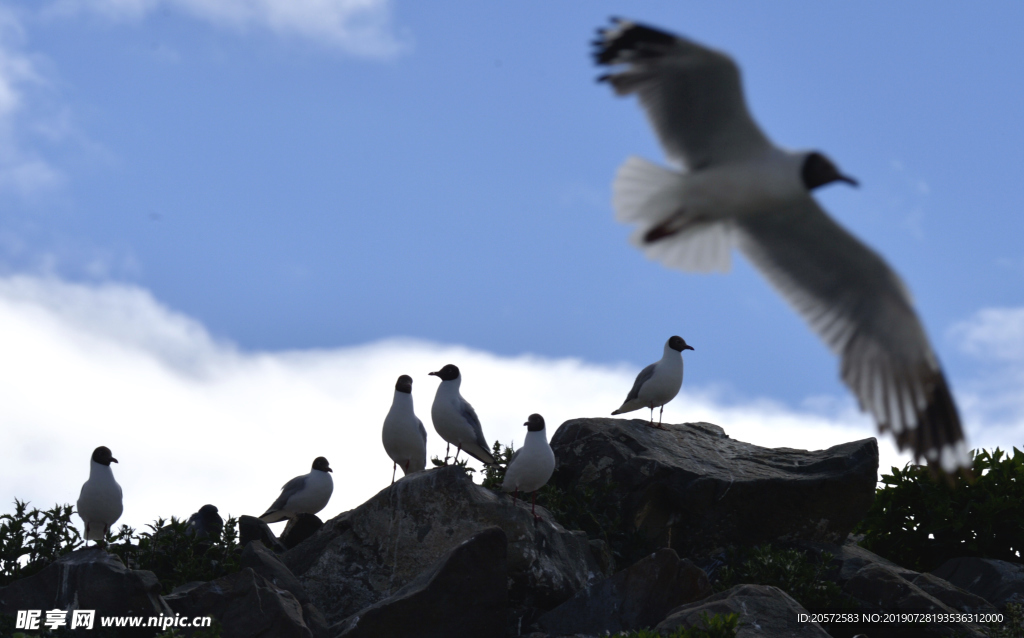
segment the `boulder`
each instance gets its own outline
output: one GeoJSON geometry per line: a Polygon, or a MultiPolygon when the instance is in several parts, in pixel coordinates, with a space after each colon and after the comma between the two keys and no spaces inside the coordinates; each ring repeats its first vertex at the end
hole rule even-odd
{"type": "Polygon", "coordinates": [[[331,628],[331,635],[337,638],[373,638],[383,636],[407,638],[480,638],[504,635],[507,615],[507,554],[508,542],[505,534],[498,526],[484,530],[452,549],[433,566],[389,597],[359,612],[331,628]]]}
{"type": "Polygon", "coordinates": [[[255,572],[265,578],[278,588],[289,591],[301,605],[308,603],[309,599],[299,580],[288,569],[273,552],[268,549],[259,541],[253,541],[245,545],[240,560],[240,568],[251,568],[255,572]]]}
{"type": "Polygon", "coordinates": [[[258,540],[266,547],[277,553],[282,553],[287,550],[270,528],[268,524],[256,517],[243,515],[238,518],[239,544],[244,547],[251,541],[258,540]]]}
{"type": "Polygon", "coordinates": [[[301,513],[296,518],[289,520],[280,537],[280,541],[287,549],[291,549],[314,534],[324,524],[315,514],[301,513]]]}
{"type": "Polygon", "coordinates": [[[966,557],[948,560],[931,574],[985,599],[1003,611],[1009,603],[1024,604],[1024,564],[1015,563],[999,560],[966,557]]]}
{"type": "MultiPolygon", "coordinates": [[[[903,612],[948,613],[997,613],[997,609],[984,599],[931,574],[922,574],[900,566],[850,542],[843,545],[805,542],[793,545],[814,554],[831,553],[835,580],[850,598],[851,610],[857,613],[899,613],[903,612]]],[[[983,636],[978,625],[965,623],[935,624],[913,626],[903,623],[879,623],[825,625],[827,630],[838,638],[860,631],[874,638],[900,637],[909,635],[929,637],[959,635],[965,637],[983,636]]]]}
{"type": "MultiPolygon", "coordinates": [[[[170,614],[171,610],[160,597],[160,584],[153,572],[126,568],[119,557],[96,547],[87,549],[81,549],[61,557],[34,575],[15,581],[0,589],[0,613],[15,615],[18,610],[96,610],[95,627],[99,628],[100,616],[135,616],[147,617],[170,614]]],[[[143,628],[136,631],[124,629],[124,635],[152,636],[157,633],[155,629],[143,628]]]]}
{"type": "Polygon", "coordinates": [[[567,420],[550,440],[560,464],[551,482],[567,490],[577,485],[612,486],[608,495],[639,535],[641,548],[671,547],[686,556],[702,555],[723,546],[798,540],[841,542],[873,503],[878,461],[877,443],[873,438],[839,445],[819,452],[783,448],[769,449],[730,439],[719,426],[706,423],[667,425],[665,431],[649,427],[647,421],[600,418],[567,420]]]}
{"type": "Polygon", "coordinates": [[[250,568],[244,569],[180,593],[167,596],[166,600],[173,611],[184,616],[212,616],[223,626],[223,638],[312,638],[313,634],[304,621],[302,607],[290,592],[277,586],[250,568]]]}
{"type": "Polygon", "coordinates": [[[694,603],[682,606],[672,611],[656,628],[657,632],[668,633],[683,627],[702,626],[701,614],[739,614],[739,625],[736,638],[783,638],[831,638],[817,622],[801,621],[800,614],[809,614],[804,608],[786,593],[776,587],[746,584],[737,586],[694,603]]]}
{"type": "Polygon", "coordinates": [[[538,624],[541,629],[552,634],[599,634],[640,629],[657,625],[672,610],[681,605],[705,598],[712,593],[706,573],[688,560],[679,558],[674,550],[665,548],[657,551],[611,577],[577,592],[572,598],[540,618],[538,624]]]}
{"type": "Polygon", "coordinates": [[[513,504],[511,497],[474,484],[462,468],[448,466],[408,475],[382,491],[361,506],[331,519],[313,536],[281,556],[284,563],[298,577],[314,605],[323,612],[329,622],[336,623],[395,594],[456,547],[489,527],[500,527],[506,535],[511,626],[529,626],[540,612],[551,609],[591,582],[604,577],[583,532],[570,532],[561,527],[543,507],[536,508],[541,520],[535,522],[528,503],[513,504]]]}

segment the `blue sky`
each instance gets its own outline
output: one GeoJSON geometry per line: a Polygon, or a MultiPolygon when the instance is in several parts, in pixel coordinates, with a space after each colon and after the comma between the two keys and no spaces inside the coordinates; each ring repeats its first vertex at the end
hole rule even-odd
{"type": "MultiPolygon", "coordinates": [[[[542,369],[570,359],[626,380],[658,356],[668,335],[680,334],[697,349],[686,354],[686,385],[722,415],[756,407],[872,428],[856,416],[832,355],[741,256],[729,275],[688,275],[664,269],[627,244],[630,229],[613,221],[609,188],[616,169],[631,153],[662,162],[660,150],[637,104],[596,83],[587,43],[612,14],[626,16],[676,31],[731,53],[741,66],[750,107],[761,126],[780,146],[821,149],[863,185],[857,190],[836,186],[817,193],[829,212],[886,258],[906,280],[967,418],[972,443],[1008,447],[1024,439],[1024,179],[1024,52],[1019,45],[1024,9],[1019,3],[716,3],[662,2],[512,3],[271,0],[65,0],[50,2],[0,2],[0,271],[11,317],[48,316],[63,330],[94,335],[200,380],[210,348],[257,363],[329,352],[364,353],[374,343],[403,337],[412,349],[532,362],[542,369]]],[[[419,370],[380,370],[381,378],[414,373],[421,417],[426,417],[435,384],[426,374],[449,360],[419,370]]],[[[271,482],[278,484],[309,466],[296,460],[271,482]]],[[[563,410],[520,399],[523,413],[563,410]]],[[[387,381],[378,402],[381,421],[393,386],[387,381]]],[[[594,406],[591,416],[612,411],[620,400],[594,406]]],[[[34,418],[32,403],[8,424],[34,418]]],[[[70,390],[46,386],[54,401],[70,390]]],[[[9,359],[13,384],[22,369],[9,359]]],[[[684,402],[677,418],[692,420],[684,402]]],[[[36,396],[19,386],[9,393],[36,396]]]]}

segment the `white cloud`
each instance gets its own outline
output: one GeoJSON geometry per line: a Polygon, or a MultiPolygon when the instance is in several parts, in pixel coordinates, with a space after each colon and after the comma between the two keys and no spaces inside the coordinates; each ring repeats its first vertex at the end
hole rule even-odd
{"type": "MultiPolygon", "coordinates": [[[[8,511],[15,496],[39,506],[76,501],[93,447],[107,444],[120,460],[114,471],[124,489],[126,510],[122,521],[138,528],[159,516],[186,516],[208,501],[234,515],[262,513],[288,478],[307,471],[314,456],[325,455],[335,470],[336,493],[324,514],[329,517],[356,506],[389,484],[392,466],[380,443],[380,427],[390,404],[395,379],[401,374],[412,374],[417,411],[428,426],[430,455],[443,454],[445,445],[429,426],[429,407],[437,381],[426,373],[454,361],[464,372],[463,391],[479,411],[488,440],[521,443],[526,415],[540,411],[553,429],[569,418],[606,415],[620,403],[637,371],[626,367],[599,366],[572,359],[552,360],[534,356],[503,357],[462,347],[396,339],[346,349],[248,353],[209,335],[201,324],[160,304],[147,291],[133,286],[72,284],[53,278],[20,275],[0,278],[0,415],[6,442],[0,449],[0,479],[8,511]]],[[[768,401],[724,406],[713,389],[689,388],[664,410],[666,422],[709,421],[722,425],[732,437],[770,447],[820,448],[873,435],[871,423],[847,409],[828,414],[792,411],[768,401]]],[[[904,462],[886,439],[882,441],[883,468],[904,462]]]]}
{"type": "Polygon", "coordinates": [[[32,91],[47,86],[32,57],[23,51],[24,33],[20,20],[10,8],[0,5],[0,191],[12,191],[25,195],[52,185],[60,180],[60,174],[44,160],[25,147],[22,138],[24,119],[29,116],[26,104],[32,91]]]}
{"type": "Polygon", "coordinates": [[[173,9],[212,24],[244,31],[253,28],[267,29],[279,35],[303,38],[339,48],[354,54],[372,57],[392,57],[408,46],[394,33],[391,23],[391,2],[387,0],[56,0],[46,11],[52,15],[75,15],[82,12],[96,13],[115,20],[140,20],[161,8],[173,9]]]}
{"type": "Polygon", "coordinates": [[[962,351],[984,363],[988,370],[984,375],[965,384],[961,394],[961,405],[972,420],[987,424],[978,430],[977,444],[990,447],[1000,444],[998,438],[1006,440],[1000,445],[1005,449],[1012,445],[1024,448],[1024,308],[987,308],[979,311],[970,318],[953,326],[947,334],[962,351]]]}

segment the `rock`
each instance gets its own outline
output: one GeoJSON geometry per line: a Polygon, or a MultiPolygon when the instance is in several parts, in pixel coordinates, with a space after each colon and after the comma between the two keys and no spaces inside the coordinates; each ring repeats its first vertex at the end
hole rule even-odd
{"type": "MultiPolygon", "coordinates": [[[[84,609],[97,611],[94,628],[99,628],[100,616],[135,616],[148,617],[172,613],[160,596],[160,584],[153,572],[127,569],[119,558],[99,548],[81,549],[61,557],[36,574],[13,582],[0,589],[0,613],[15,615],[20,610],[84,609]]],[[[144,628],[135,632],[124,630],[124,635],[151,636],[158,632],[154,629],[144,628]]]]}
{"type": "Polygon", "coordinates": [[[669,616],[656,626],[656,631],[667,633],[683,627],[701,626],[701,614],[739,614],[739,626],[736,638],[770,637],[803,638],[831,638],[817,622],[800,622],[799,615],[809,613],[787,594],[776,587],[759,585],[738,585],[730,589],[697,602],[682,606],[672,611],[669,616]]]}
{"type": "Polygon", "coordinates": [[[511,626],[529,626],[540,612],[551,609],[591,582],[605,576],[593,556],[585,533],[565,531],[541,506],[536,509],[541,520],[535,523],[527,503],[513,505],[511,497],[474,484],[461,468],[450,466],[408,475],[357,508],[329,520],[315,535],[281,556],[284,563],[299,578],[314,605],[323,612],[328,621],[334,624],[396,593],[457,546],[489,527],[499,526],[506,534],[511,626]]]}
{"type": "Polygon", "coordinates": [[[313,634],[304,621],[302,607],[290,592],[277,586],[250,568],[244,568],[240,571],[193,588],[182,594],[170,595],[165,598],[173,611],[185,616],[213,616],[223,627],[223,638],[312,638],[313,634]]]}
{"type": "Polygon", "coordinates": [[[600,634],[632,630],[654,626],[664,619],[669,612],[680,605],[702,599],[711,594],[711,587],[705,573],[688,560],[681,560],[674,550],[665,548],[657,551],[611,577],[578,592],[570,600],[540,617],[538,624],[542,630],[554,634],[600,634]]]}
{"type": "Polygon", "coordinates": [[[291,549],[314,534],[323,526],[323,522],[315,514],[301,513],[294,519],[290,519],[280,537],[280,541],[287,549],[291,549]]]}
{"type": "Polygon", "coordinates": [[[1024,604],[1024,565],[1000,560],[967,557],[948,560],[935,570],[931,574],[985,599],[1001,610],[1005,610],[1008,603],[1024,604]]]}
{"type": "Polygon", "coordinates": [[[256,517],[243,515],[238,518],[239,540],[239,544],[243,547],[251,541],[258,540],[266,547],[277,553],[282,553],[288,549],[280,542],[267,523],[256,517]]]}
{"type": "Polygon", "coordinates": [[[279,588],[289,591],[301,605],[308,603],[309,599],[299,580],[288,569],[273,552],[268,549],[259,541],[253,541],[245,545],[240,560],[240,568],[250,568],[279,588]]]}
{"type": "Polygon", "coordinates": [[[550,440],[560,464],[551,482],[564,489],[577,485],[613,484],[614,506],[623,512],[625,520],[632,521],[644,548],[672,547],[682,555],[701,555],[719,547],[794,540],[841,542],[873,503],[878,457],[876,440],[870,439],[844,444],[820,451],[804,451],[785,448],[769,449],[730,439],[720,427],[705,423],[666,425],[667,430],[654,429],[641,420],[591,418],[566,421],[550,440]]]}
{"type": "Polygon", "coordinates": [[[498,526],[484,530],[454,548],[441,558],[433,568],[423,573],[389,597],[359,612],[331,628],[332,636],[339,638],[372,638],[382,636],[417,638],[478,638],[504,635],[507,615],[507,554],[508,542],[505,534],[498,526]]]}
{"type": "MultiPolygon", "coordinates": [[[[930,574],[922,574],[902,567],[852,543],[839,546],[823,543],[802,542],[793,545],[815,554],[827,552],[833,555],[832,561],[836,580],[845,594],[851,597],[852,611],[859,613],[876,613],[925,612],[954,614],[959,613],[996,613],[997,609],[984,599],[952,585],[946,581],[930,574]]],[[[950,636],[957,633],[965,637],[982,636],[978,625],[962,623],[913,626],[903,623],[880,623],[863,624],[825,625],[827,630],[837,636],[846,635],[842,630],[857,630],[876,638],[915,636],[950,636]]]]}

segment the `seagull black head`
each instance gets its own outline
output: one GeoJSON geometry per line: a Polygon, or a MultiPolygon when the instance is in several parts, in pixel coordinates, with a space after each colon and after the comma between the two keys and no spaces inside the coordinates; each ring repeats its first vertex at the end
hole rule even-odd
{"type": "Polygon", "coordinates": [[[317,470],[325,472],[334,472],[329,466],[328,460],[324,457],[317,457],[314,461],[312,467],[313,470],[317,470]]]}
{"type": "Polygon", "coordinates": [[[860,184],[854,179],[839,172],[833,162],[823,155],[817,152],[811,152],[805,158],[801,172],[802,181],[808,191],[836,181],[842,181],[856,187],[860,184]]]}
{"type": "Polygon", "coordinates": [[[204,516],[211,517],[218,514],[219,510],[215,505],[210,504],[206,504],[199,509],[199,513],[204,516]]]}
{"type": "Polygon", "coordinates": [[[678,336],[672,336],[669,340],[668,344],[671,349],[681,352],[686,349],[693,350],[695,349],[687,344],[686,344],[685,340],[678,336]]]}
{"type": "Polygon", "coordinates": [[[412,378],[408,375],[401,375],[398,379],[396,383],[395,390],[401,392],[408,394],[411,394],[412,384],[412,378]]]}
{"type": "Polygon", "coordinates": [[[542,416],[536,413],[530,415],[527,422],[523,424],[528,427],[528,431],[532,432],[545,430],[545,422],[542,416]]]}
{"type": "Polygon", "coordinates": [[[92,455],[91,460],[102,465],[109,466],[111,462],[118,463],[117,459],[112,457],[112,453],[110,449],[105,446],[99,446],[94,451],[92,455]]]}
{"type": "Polygon", "coordinates": [[[452,364],[448,364],[438,371],[428,373],[431,375],[438,376],[443,381],[450,381],[460,377],[460,372],[458,367],[452,364]]]}

